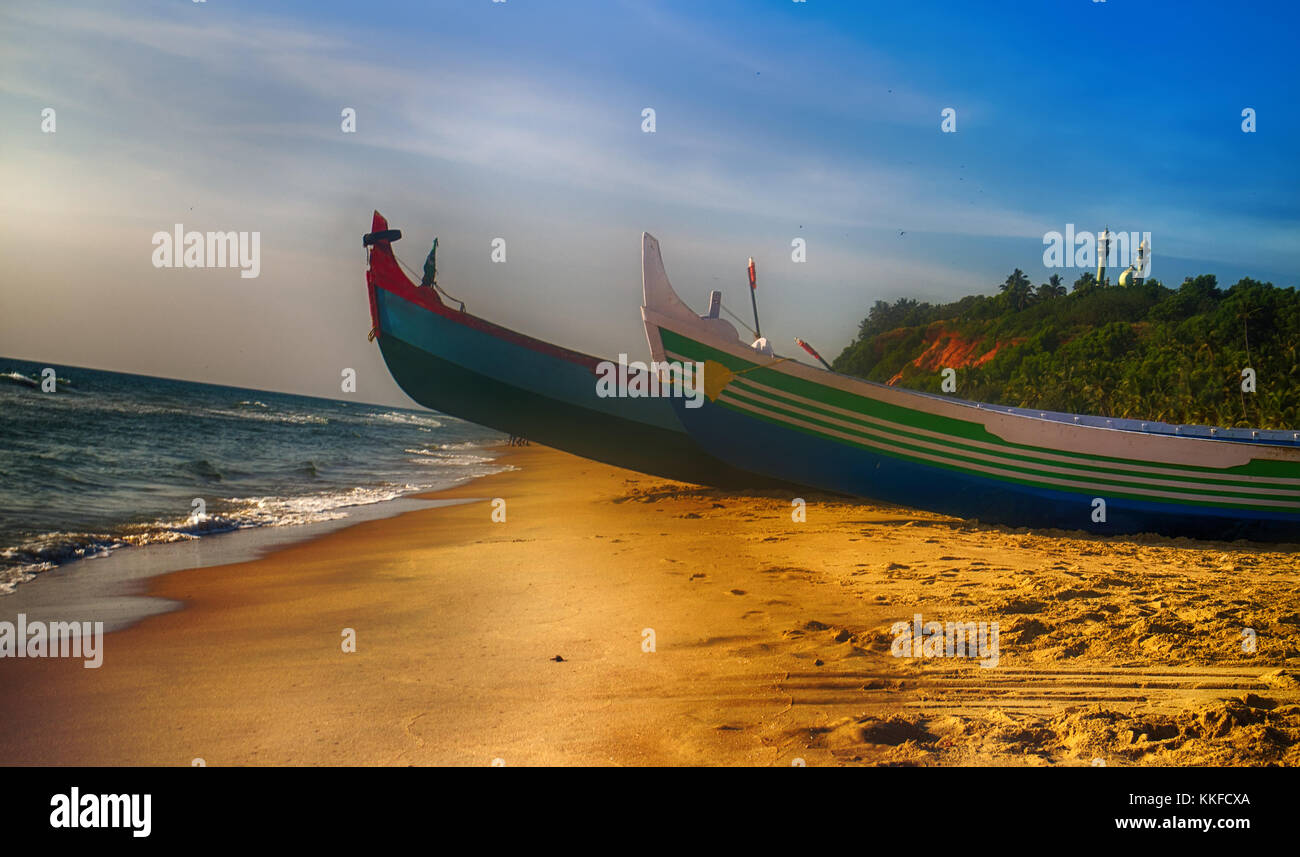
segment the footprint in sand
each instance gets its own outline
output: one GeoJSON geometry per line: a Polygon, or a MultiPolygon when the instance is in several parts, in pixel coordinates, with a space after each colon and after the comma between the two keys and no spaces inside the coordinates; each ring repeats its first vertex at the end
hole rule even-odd
{"type": "Polygon", "coordinates": [[[774,566],[762,569],[761,573],[768,574],[775,574],[780,575],[783,579],[794,580],[811,580],[816,576],[816,572],[806,568],[786,566],[774,566]]]}
{"type": "Polygon", "coordinates": [[[1047,606],[1042,602],[1030,599],[1013,598],[995,609],[998,613],[1005,614],[1032,614],[1041,612],[1047,606]]]}

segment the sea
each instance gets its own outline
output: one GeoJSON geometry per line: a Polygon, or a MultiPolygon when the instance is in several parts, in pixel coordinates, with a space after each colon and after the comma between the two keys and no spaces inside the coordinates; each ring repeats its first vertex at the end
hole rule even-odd
{"type": "Polygon", "coordinates": [[[505,469],[494,461],[503,435],[458,419],[431,412],[0,358],[0,599],[42,573],[70,563],[134,547],[199,539],[246,528],[295,526],[343,518],[357,508],[452,485],[505,469]],[[46,367],[55,370],[54,392],[41,389],[46,367]]]}

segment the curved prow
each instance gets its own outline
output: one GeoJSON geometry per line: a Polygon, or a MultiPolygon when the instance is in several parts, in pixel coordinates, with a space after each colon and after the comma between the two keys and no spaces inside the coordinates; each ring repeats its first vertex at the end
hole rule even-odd
{"type": "Polygon", "coordinates": [[[685,319],[696,319],[696,314],[678,296],[669,282],[663,263],[658,240],[648,233],[643,233],[643,302],[645,306],[665,315],[685,319]]]}
{"type": "Polygon", "coordinates": [[[389,228],[386,218],[376,210],[373,214],[371,231],[363,235],[362,242],[367,249],[369,268],[367,274],[367,282],[373,287],[396,289],[414,288],[415,284],[403,272],[391,246],[393,241],[399,240],[402,236],[401,230],[389,228]]]}
{"type": "Polygon", "coordinates": [[[401,230],[388,228],[387,220],[376,210],[373,215],[372,226],[372,231],[362,236],[362,242],[364,247],[383,246],[391,252],[391,242],[401,239],[402,235],[401,230]]]}
{"type": "MultiPolygon", "coordinates": [[[[642,315],[644,320],[671,319],[685,323],[687,329],[695,329],[701,336],[731,342],[741,339],[731,322],[715,317],[703,317],[697,314],[678,296],[668,279],[662,259],[658,240],[648,233],[643,232],[643,302],[642,315]]],[[[648,324],[647,331],[653,360],[662,360],[664,356],[661,343],[648,324]]]]}
{"type": "Polygon", "coordinates": [[[366,274],[371,316],[370,338],[382,336],[376,289],[383,289],[414,298],[427,305],[441,305],[441,300],[431,289],[419,290],[416,284],[407,277],[392,249],[392,242],[401,239],[401,230],[390,229],[386,218],[376,210],[373,214],[371,231],[363,236],[362,242],[367,251],[368,265],[366,274]]]}

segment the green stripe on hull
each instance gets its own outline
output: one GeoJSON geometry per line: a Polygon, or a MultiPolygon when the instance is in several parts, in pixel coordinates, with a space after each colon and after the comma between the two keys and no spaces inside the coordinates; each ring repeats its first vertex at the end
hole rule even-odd
{"type": "Polygon", "coordinates": [[[1125,459],[1115,459],[1077,454],[1075,458],[1054,449],[1050,450],[999,441],[995,444],[982,441],[960,440],[923,428],[908,428],[903,424],[852,413],[844,414],[845,409],[833,409],[802,397],[800,401],[773,401],[774,396],[785,397],[793,395],[770,388],[765,388],[743,379],[737,379],[729,389],[728,395],[764,401],[767,405],[778,408],[808,408],[810,414],[832,425],[846,422],[842,416],[857,420],[856,429],[883,427],[896,436],[908,438],[922,444],[936,440],[967,453],[973,458],[993,456],[1000,459],[1020,461],[1041,469],[1066,468],[1084,472],[1104,472],[1110,477],[1123,476],[1155,484],[1164,480],[1203,483],[1224,486],[1225,490],[1239,490],[1247,484],[1256,490],[1300,495],[1300,478],[1289,479],[1228,472],[1226,468],[1186,466],[1178,470],[1170,470],[1170,466],[1156,463],[1138,463],[1125,459]],[[1026,449],[1032,449],[1034,454],[1026,454],[1026,449]]]}
{"type": "Polygon", "coordinates": [[[1300,466],[1283,461],[1253,460],[1241,466],[1226,468],[1173,465],[1006,442],[987,430],[982,424],[918,411],[797,378],[660,328],[663,344],[669,355],[696,361],[714,360],[734,371],[750,370],[734,379],[716,403],[750,417],[775,422],[800,433],[854,446],[932,467],[1022,485],[1128,497],[1132,499],[1195,506],[1295,513],[1300,507],[1300,466]],[[792,402],[785,396],[797,396],[810,401],[792,402]],[[942,445],[943,449],[925,449],[925,444],[942,445]]]}
{"type": "Polygon", "coordinates": [[[814,424],[812,428],[784,423],[789,428],[802,433],[824,437],[866,448],[872,448],[886,455],[950,471],[969,473],[1016,484],[1054,488],[1108,496],[1220,508],[1224,507],[1291,512],[1300,511],[1300,502],[1276,506],[1277,498],[1257,495],[1237,494],[1227,497],[1207,489],[1181,488],[1176,492],[1140,491],[1133,486],[1115,482],[1098,473],[1080,473],[1078,480],[1044,479],[1039,471],[1007,465],[980,464],[963,466],[950,462],[962,458],[940,451],[909,455],[906,451],[916,452],[915,447],[886,438],[873,438],[879,445],[843,436],[846,431],[828,426],[805,414],[777,409],[770,410],[814,424]],[[1187,495],[1201,495],[1212,498],[1200,503],[1187,495]],[[1259,499],[1258,503],[1231,502],[1235,499],[1259,499]],[[1007,473],[1023,475],[1024,479],[1007,473]]]}

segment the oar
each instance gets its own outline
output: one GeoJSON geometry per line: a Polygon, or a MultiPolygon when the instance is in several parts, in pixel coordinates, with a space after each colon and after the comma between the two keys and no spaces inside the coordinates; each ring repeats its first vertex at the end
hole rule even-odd
{"type": "Polygon", "coordinates": [[[812,356],[822,363],[826,370],[833,371],[831,365],[821,357],[814,347],[797,337],[794,342],[812,356]]]}
{"type": "Polygon", "coordinates": [[[749,256],[748,265],[748,274],[751,291],[751,300],[755,321],[755,333],[757,338],[762,338],[756,304],[756,275],[755,264],[753,258],[749,256]]]}

